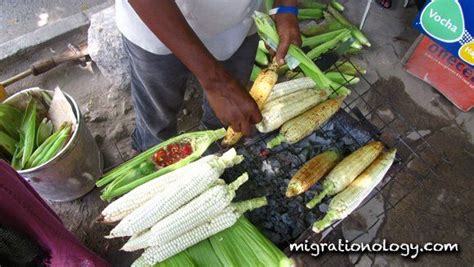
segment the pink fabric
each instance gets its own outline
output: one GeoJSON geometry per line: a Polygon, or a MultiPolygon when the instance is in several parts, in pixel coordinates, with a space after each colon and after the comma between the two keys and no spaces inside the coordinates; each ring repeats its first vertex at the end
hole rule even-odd
{"type": "Polygon", "coordinates": [[[107,262],[98,256],[80,243],[63,225],[60,219],[31,186],[14,170],[5,162],[0,160],[0,223],[24,234],[37,241],[42,248],[50,257],[48,265],[55,267],[74,266],[89,267],[110,266],[107,262]]]}

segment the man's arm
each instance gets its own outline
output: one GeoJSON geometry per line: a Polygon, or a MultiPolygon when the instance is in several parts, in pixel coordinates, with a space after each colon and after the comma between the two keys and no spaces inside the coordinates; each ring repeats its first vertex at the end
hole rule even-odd
{"type": "Polygon", "coordinates": [[[129,0],[129,3],[147,26],[197,78],[203,87],[207,95],[211,107],[222,123],[230,125],[234,130],[243,132],[246,136],[252,132],[252,125],[261,120],[261,115],[256,104],[239,82],[228,73],[221,64],[210,53],[188,24],[185,19],[174,0],[129,0]]]}

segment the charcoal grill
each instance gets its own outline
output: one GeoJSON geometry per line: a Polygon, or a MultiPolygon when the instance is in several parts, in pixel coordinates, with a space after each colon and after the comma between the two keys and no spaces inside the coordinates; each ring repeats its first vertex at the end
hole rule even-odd
{"type": "MultiPolygon", "coordinates": [[[[357,85],[350,85],[348,79],[344,85],[352,90],[352,94],[345,99],[341,110],[336,113],[331,120],[320,129],[298,143],[293,145],[283,144],[271,150],[266,150],[266,143],[276,136],[277,132],[262,134],[246,139],[235,147],[245,158],[244,162],[226,171],[222,176],[228,183],[244,172],[248,172],[251,179],[238,190],[236,200],[241,200],[266,195],[269,201],[268,206],[250,212],[246,215],[265,235],[282,249],[287,248],[290,243],[298,243],[307,240],[311,242],[321,242],[330,233],[337,228],[341,220],[335,223],[320,234],[312,232],[311,227],[314,221],[322,218],[331,199],[327,197],[321,204],[309,211],[304,205],[321,189],[321,183],[317,183],[307,192],[295,198],[287,199],[285,195],[288,182],[294,173],[308,160],[324,150],[331,148],[338,148],[346,155],[372,140],[382,141],[388,148],[397,148],[397,156],[395,162],[383,180],[358,208],[362,208],[371,198],[379,197],[384,200],[385,208],[377,217],[383,216],[386,212],[395,207],[416,188],[423,186],[420,182],[429,177],[438,177],[437,169],[448,161],[442,152],[436,150],[426,139],[391,101],[384,91],[367,80],[362,73],[357,73],[361,80],[357,85]],[[390,184],[404,189],[404,193],[396,201],[387,199],[385,189],[390,184]],[[397,178],[402,174],[410,177],[416,186],[409,186],[399,182],[397,178]]],[[[339,72],[339,66],[347,62],[354,65],[347,57],[333,67],[339,72]]],[[[215,144],[213,151],[225,151],[219,144],[215,144]]],[[[194,131],[203,127],[197,125],[185,131],[194,131]]],[[[368,232],[376,224],[371,224],[361,235],[368,232]]],[[[356,240],[357,236],[348,242],[356,240]]]]}
{"type": "MultiPolygon", "coordinates": [[[[324,202],[312,210],[306,209],[304,205],[321,189],[321,184],[317,183],[306,194],[288,200],[285,195],[288,182],[294,173],[307,161],[324,150],[331,148],[338,148],[346,155],[372,140],[380,140],[388,147],[397,149],[397,159],[383,180],[359,207],[363,207],[371,199],[378,196],[384,200],[386,208],[377,217],[383,216],[387,211],[395,207],[416,188],[407,186],[398,182],[396,177],[402,174],[410,176],[420,186],[420,182],[428,177],[437,177],[437,169],[442,164],[448,162],[445,156],[434,148],[426,139],[394,105],[382,90],[367,80],[362,73],[358,73],[361,80],[357,85],[350,85],[348,79],[344,85],[352,90],[352,94],[345,99],[342,109],[327,123],[320,129],[298,143],[293,145],[283,144],[271,150],[266,150],[266,143],[276,136],[277,132],[262,134],[246,140],[237,146],[238,152],[247,158],[244,162],[226,171],[223,177],[228,183],[244,172],[248,172],[251,178],[238,192],[236,200],[266,195],[269,201],[269,206],[247,213],[247,217],[270,239],[282,248],[286,248],[290,243],[303,241],[320,242],[341,223],[337,222],[320,234],[315,234],[310,229],[314,221],[322,218],[331,199],[327,197],[324,202]],[[389,201],[383,189],[394,183],[399,187],[406,189],[403,196],[395,201],[389,201]],[[439,159],[433,162],[433,158],[439,159]]],[[[333,67],[339,72],[338,66],[347,62],[353,65],[350,59],[346,58],[333,67]]],[[[371,225],[367,227],[366,232],[370,230],[371,225]]],[[[357,240],[357,236],[348,242],[357,240]]]]}

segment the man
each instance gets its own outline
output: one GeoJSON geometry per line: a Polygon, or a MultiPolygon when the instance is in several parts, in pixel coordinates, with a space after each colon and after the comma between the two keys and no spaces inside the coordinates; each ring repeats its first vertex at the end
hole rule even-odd
{"type": "MultiPolygon", "coordinates": [[[[253,126],[261,120],[261,115],[255,103],[243,86],[248,82],[253,63],[258,41],[251,16],[255,10],[260,9],[261,0],[116,0],[116,18],[118,27],[124,37],[124,45],[132,64],[132,97],[136,115],[136,128],[133,134],[134,148],[142,151],[176,134],[176,116],[182,106],[186,79],[189,73],[193,73],[203,88],[205,94],[202,123],[211,129],[229,125],[235,130],[248,135],[253,131],[253,126]]],[[[290,44],[301,45],[300,34],[296,15],[290,12],[284,12],[274,15],[280,39],[280,44],[276,52],[277,61],[281,64],[290,44]]],[[[289,6],[285,10],[293,10],[297,0],[275,0],[275,6],[289,6]]]]}

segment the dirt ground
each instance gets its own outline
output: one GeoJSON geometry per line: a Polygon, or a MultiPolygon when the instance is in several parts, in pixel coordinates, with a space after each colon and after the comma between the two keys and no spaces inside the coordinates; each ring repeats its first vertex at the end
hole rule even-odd
{"type": "MultiPolygon", "coordinates": [[[[418,33],[410,27],[416,13],[414,6],[404,10],[399,2],[395,1],[392,10],[384,10],[373,4],[365,29],[373,46],[353,59],[368,69],[366,78],[373,86],[365,88],[362,84],[353,90],[370,91],[363,96],[367,104],[360,103],[359,107],[373,125],[380,127],[391,118],[398,118],[386,127],[380,138],[389,145],[400,147],[399,154],[407,166],[380,187],[377,195],[358,209],[338,226],[323,242],[330,242],[340,238],[354,240],[358,242],[380,242],[385,238],[388,242],[405,243],[447,242],[459,244],[461,251],[456,253],[434,254],[423,254],[415,260],[408,259],[396,254],[326,254],[315,258],[308,255],[295,255],[296,260],[311,266],[409,266],[413,265],[432,266],[472,266],[474,259],[474,251],[472,246],[474,213],[471,205],[474,201],[472,192],[474,167],[474,111],[464,113],[460,112],[428,85],[406,73],[402,68],[401,60],[418,33]],[[379,108],[369,111],[367,106],[379,108]]],[[[87,68],[73,67],[56,69],[39,79],[27,80],[9,90],[16,90],[34,85],[49,89],[59,86],[73,96],[79,103],[88,125],[104,155],[106,169],[118,164],[131,157],[130,136],[134,126],[134,114],[131,104],[129,91],[118,91],[108,83],[93,65],[87,68]]],[[[68,228],[87,246],[108,260],[115,266],[128,266],[139,254],[129,254],[117,251],[125,240],[107,240],[102,237],[112,228],[93,222],[105,205],[99,198],[99,190],[95,189],[81,199],[67,203],[50,203],[68,228]]],[[[185,131],[197,125],[201,114],[200,103],[202,92],[195,79],[189,79],[187,100],[179,117],[179,130],[185,131]]],[[[359,21],[364,7],[361,1],[342,1],[347,8],[346,15],[354,21],[359,21]]]]}

